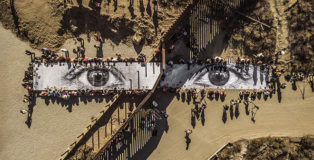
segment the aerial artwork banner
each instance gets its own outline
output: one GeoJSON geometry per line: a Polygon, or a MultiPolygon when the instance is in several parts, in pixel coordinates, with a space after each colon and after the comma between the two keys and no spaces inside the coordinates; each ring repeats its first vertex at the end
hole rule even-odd
{"type": "Polygon", "coordinates": [[[217,89],[217,88],[224,89],[263,89],[267,88],[266,82],[269,78],[266,71],[260,70],[259,66],[248,65],[241,68],[236,66],[236,64],[227,64],[225,68],[214,67],[210,65],[203,64],[203,65],[194,64],[189,66],[188,64],[175,64],[167,67],[164,73],[164,77],[160,84],[161,87],[168,87],[188,89],[196,88],[217,89]]]}
{"type": "Polygon", "coordinates": [[[106,89],[111,90],[118,89],[116,90],[127,89],[137,89],[148,90],[152,89],[160,73],[161,68],[161,64],[154,62],[150,63],[136,62],[116,62],[108,64],[102,65],[93,63],[90,65],[75,65],[72,63],[58,63],[51,65],[39,64],[35,64],[34,71],[35,71],[35,75],[33,79],[34,83],[34,90],[45,90],[46,88],[55,87],[58,89],[64,88],[70,90],[88,89],[95,90],[101,90],[106,89]]]}

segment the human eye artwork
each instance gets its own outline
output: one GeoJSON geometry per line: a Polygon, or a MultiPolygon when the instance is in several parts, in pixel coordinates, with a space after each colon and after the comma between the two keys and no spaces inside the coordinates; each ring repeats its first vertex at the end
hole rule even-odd
{"type": "Polygon", "coordinates": [[[125,77],[119,70],[112,66],[95,66],[91,67],[79,66],[79,67],[71,69],[64,77],[64,79],[70,81],[70,83],[72,82],[76,82],[78,86],[83,86],[86,88],[118,88],[125,85],[126,81],[125,77]]]}
{"type": "Polygon", "coordinates": [[[266,87],[267,74],[259,69],[259,67],[249,65],[241,69],[239,69],[235,64],[229,64],[225,66],[198,65],[194,65],[189,68],[184,64],[177,64],[172,67],[167,68],[165,72],[165,79],[161,83],[161,87],[170,87],[174,86],[178,88],[213,88],[236,89],[257,89],[266,87]]]}
{"type": "Polygon", "coordinates": [[[86,65],[75,65],[70,63],[56,64],[47,66],[42,64],[38,64],[34,67],[34,71],[37,76],[34,76],[34,90],[45,90],[46,88],[55,87],[59,89],[61,88],[65,88],[69,90],[90,89],[95,90],[101,90],[106,89],[111,90],[118,89],[116,90],[131,89],[152,89],[159,75],[161,67],[160,63],[130,63],[128,64],[123,62],[119,63],[118,62],[113,64],[107,64],[97,65],[93,63],[86,65]]]}

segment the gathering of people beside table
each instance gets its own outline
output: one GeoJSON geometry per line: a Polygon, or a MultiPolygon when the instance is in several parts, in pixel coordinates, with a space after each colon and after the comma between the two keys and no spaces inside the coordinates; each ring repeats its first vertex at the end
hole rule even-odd
{"type": "MultiPolygon", "coordinates": [[[[252,100],[256,99],[256,97],[261,97],[262,95],[265,99],[272,94],[275,94],[278,90],[286,88],[287,84],[279,81],[280,78],[283,74],[285,79],[293,84],[297,81],[302,81],[306,77],[310,80],[307,81],[311,84],[313,90],[313,76],[309,73],[305,76],[303,72],[292,71],[288,71],[287,68],[280,68],[270,62],[268,63],[263,63],[259,60],[249,59],[244,59],[239,57],[235,59],[235,67],[241,71],[247,66],[251,64],[255,66],[259,66],[260,72],[265,73],[268,78],[266,80],[266,86],[262,88],[263,87],[248,89],[244,90],[240,88],[239,95],[241,97],[248,97],[252,100]]],[[[169,86],[165,86],[161,88],[163,92],[175,92],[180,93],[185,92],[189,96],[193,97],[193,100],[197,99],[201,95],[200,97],[202,98],[206,97],[210,99],[217,98],[223,98],[227,95],[222,86],[216,89],[204,88],[176,88],[169,86]]],[[[219,56],[214,58],[210,58],[205,61],[195,60],[190,60],[187,64],[201,65],[205,64],[207,69],[214,70],[218,70],[222,72],[226,70],[226,65],[229,60],[225,60],[219,56]]],[[[185,64],[185,61],[183,59],[179,59],[179,64],[185,64]]],[[[172,68],[173,62],[167,64],[172,68]]]]}
{"type": "MultiPolygon", "coordinates": [[[[65,56],[55,53],[43,47],[42,52],[42,56],[36,57],[34,52],[31,52],[27,50],[24,53],[31,56],[32,63],[30,63],[27,71],[25,71],[25,75],[23,80],[23,84],[24,88],[28,90],[28,95],[24,95],[23,102],[26,103],[33,99],[34,94],[33,93],[33,76],[38,76],[36,72],[33,69],[33,63],[42,63],[46,64],[60,62],[72,62],[75,64],[85,64],[93,62],[95,63],[104,64],[104,62],[109,62],[136,61],[136,58],[127,58],[121,59],[121,55],[117,54],[118,59],[113,57],[105,59],[101,58],[90,58],[84,57],[86,58],[80,57],[76,58],[72,61],[69,56],[69,52],[65,48],[60,50],[65,53],[65,56]]],[[[148,92],[147,90],[118,90],[116,87],[112,90],[108,90],[106,89],[100,90],[80,89],[75,91],[64,88],[49,87],[42,91],[39,91],[39,97],[53,97],[60,98],[66,100],[70,99],[71,96],[102,96],[119,94],[123,92],[129,95],[142,95],[148,92]]],[[[140,53],[138,60],[145,61],[145,55],[140,53]]],[[[83,55],[85,54],[80,54],[83,55]]]]}
{"type": "Polygon", "coordinates": [[[69,90],[66,88],[57,89],[56,87],[51,87],[49,88],[45,89],[47,90],[40,91],[39,96],[44,97],[52,97],[61,98],[65,100],[67,100],[72,96],[99,96],[114,95],[124,93],[127,95],[143,95],[147,93],[149,91],[145,90],[119,90],[115,88],[113,90],[109,90],[105,89],[101,90],[81,89],[75,90],[69,90]]]}
{"type": "Polygon", "coordinates": [[[34,96],[32,93],[33,93],[33,66],[31,62],[28,67],[27,71],[25,71],[25,72],[22,85],[28,92],[25,96],[24,94],[23,102],[27,103],[33,100],[34,96]]]}

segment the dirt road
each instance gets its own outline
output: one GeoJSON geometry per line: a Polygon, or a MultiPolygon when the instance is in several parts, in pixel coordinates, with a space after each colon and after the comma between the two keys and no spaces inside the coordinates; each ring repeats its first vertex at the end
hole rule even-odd
{"type": "MultiPolygon", "coordinates": [[[[302,136],[308,134],[314,134],[314,109],[313,105],[314,101],[314,93],[310,91],[310,86],[307,87],[305,93],[305,100],[302,100],[301,95],[299,91],[293,91],[289,85],[282,93],[282,100],[279,104],[277,94],[265,102],[263,98],[254,102],[260,109],[256,111],[255,123],[251,122],[251,115],[246,115],[245,106],[240,103],[239,110],[240,113],[237,119],[233,113],[233,120],[231,120],[230,110],[227,111],[227,120],[225,125],[222,120],[223,110],[223,104],[229,104],[231,98],[238,98],[238,92],[234,91],[228,91],[226,100],[223,102],[214,100],[212,101],[206,100],[207,104],[205,111],[205,124],[203,127],[200,120],[196,120],[196,125],[194,130],[191,125],[191,108],[194,108],[194,104],[183,103],[181,98],[179,101],[173,94],[173,99],[167,105],[170,95],[163,95],[158,102],[162,106],[168,105],[167,109],[167,113],[169,114],[168,121],[169,128],[168,132],[164,132],[159,142],[148,158],[149,160],[166,159],[179,159],[184,160],[197,159],[201,160],[209,157],[228,141],[232,142],[243,138],[250,139],[259,137],[274,136],[302,136]],[[188,150],[185,149],[186,145],[184,129],[191,129],[194,131],[190,136],[191,142],[188,150]]],[[[149,146],[139,153],[147,156],[147,152],[151,152],[150,147],[156,146],[149,146]]]]}

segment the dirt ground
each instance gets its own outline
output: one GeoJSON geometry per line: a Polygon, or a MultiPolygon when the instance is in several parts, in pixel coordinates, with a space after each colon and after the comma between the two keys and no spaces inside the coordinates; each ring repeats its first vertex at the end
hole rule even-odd
{"type": "MultiPolygon", "coordinates": [[[[167,159],[180,159],[184,160],[197,159],[207,159],[221,147],[228,142],[234,142],[240,139],[248,139],[271,136],[288,136],[297,137],[310,134],[314,135],[314,115],[313,117],[314,109],[313,105],[314,101],[314,92],[311,92],[311,88],[307,85],[305,93],[306,99],[302,100],[301,92],[292,90],[289,84],[286,89],[282,90],[282,100],[280,104],[276,93],[271,99],[253,101],[259,108],[256,113],[255,118],[255,123],[251,121],[251,112],[247,116],[244,104],[240,104],[239,109],[239,116],[236,118],[234,113],[231,117],[230,108],[227,112],[227,120],[224,124],[222,120],[223,112],[223,104],[229,105],[231,99],[237,99],[239,91],[227,91],[227,96],[224,102],[206,99],[207,106],[205,110],[205,120],[203,126],[201,119],[196,120],[194,129],[191,124],[191,110],[196,105],[192,103],[188,104],[185,99],[179,98],[174,94],[168,93],[161,96],[158,102],[160,106],[167,106],[166,109],[168,115],[166,129],[157,131],[162,133],[162,137],[151,144],[147,145],[139,154],[144,156],[137,157],[140,159],[147,155],[149,160],[154,160],[162,158],[167,159]],[[184,129],[192,129],[192,133],[190,136],[191,141],[188,150],[186,150],[186,142],[184,129]]],[[[253,106],[250,104],[249,109],[253,106]]]]}
{"type": "Polygon", "coordinates": [[[117,45],[122,42],[130,46],[134,45],[138,50],[143,46],[151,46],[156,47],[160,38],[186,5],[189,0],[175,0],[164,3],[164,0],[159,0],[158,5],[154,5],[151,0],[145,1],[141,0],[119,1],[102,1],[100,9],[95,9],[94,4],[89,0],[66,0],[62,1],[56,0],[25,0],[21,1],[7,0],[0,0],[0,11],[1,13],[0,20],[4,25],[5,28],[14,30],[18,36],[30,42],[32,47],[41,49],[43,47],[55,50],[59,49],[68,38],[85,34],[89,35],[89,39],[93,37],[93,33],[100,33],[104,39],[109,39],[117,45]]]}
{"type": "Polygon", "coordinates": [[[32,123],[30,128],[24,123],[27,118],[27,114],[20,114],[21,109],[27,109],[27,104],[22,102],[23,95],[27,93],[25,89],[21,85],[24,73],[30,61],[30,57],[24,54],[25,49],[39,52],[37,50],[33,50],[28,43],[23,42],[14,35],[10,30],[6,30],[1,25],[0,30],[1,39],[0,40],[0,53],[1,57],[0,62],[0,71],[1,75],[0,80],[1,84],[0,89],[3,91],[0,95],[0,115],[2,119],[0,123],[1,128],[0,133],[0,159],[12,160],[21,159],[43,160],[46,159],[57,159],[84,129],[90,122],[92,116],[96,116],[100,110],[104,109],[106,102],[96,103],[94,99],[86,104],[82,102],[77,105],[72,106],[70,113],[69,108],[57,103],[46,105],[45,100],[40,98],[37,98],[32,117],[32,123]]]}
{"type": "MultiPolygon", "coordinates": [[[[134,1],[133,5],[126,1],[107,1],[102,3],[100,12],[94,11],[87,0],[72,0],[73,3],[56,0],[34,0],[12,1],[15,5],[10,6],[9,0],[0,0],[0,20],[4,26],[0,28],[0,53],[1,91],[7,91],[0,94],[0,115],[3,119],[0,123],[2,128],[0,132],[0,159],[31,159],[35,160],[50,159],[57,159],[90,122],[90,117],[96,115],[103,107],[105,103],[97,103],[93,101],[86,104],[82,103],[78,106],[74,106],[71,113],[59,104],[52,104],[46,105],[44,100],[38,99],[34,110],[31,129],[24,124],[27,115],[22,115],[18,110],[28,108],[22,101],[22,97],[26,93],[21,84],[25,70],[29,62],[29,57],[24,54],[25,49],[40,52],[32,48],[48,48],[56,50],[64,47],[71,50],[79,44],[72,38],[79,35],[85,39],[86,53],[87,57],[95,57],[98,53],[94,47],[96,43],[92,36],[95,32],[100,33],[105,38],[103,57],[110,57],[118,53],[126,57],[134,56],[138,53],[143,52],[150,55],[158,40],[186,4],[188,0],[175,0],[167,5],[161,4],[155,10],[151,0],[143,1],[134,1]],[[23,42],[19,39],[24,39],[30,43],[23,42]]],[[[255,102],[260,108],[256,115],[256,123],[251,122],[250,117],[246,115],[244,106],[240,106],[240,116],[232,120],[229,116],[225,125],[222,121],[222,105],[237,97],[237,91],[228,91],[225,102],[207,100],[207,107],[205,111],[206,122],[204,126],[198,121],[191,137],[190,150],[185,150],[184,130],[191,127],[190,109],[195,105],[186,103],[169,93],[162,95],[158,103],[167,107],[169,131],[163,133],[162,139],[154,146],[145,147],[142,151],[149,155],[148,159],[203,159],[207,158],[228,141],[234,142],[242,138],[253,138],[269,136],[302,136],[314,133],[313,125],[314,121],[314,96],[307,85],[304,101],[299,91],[293,91],[290,86],[282,92],[282,102],[278,103],[277,95],[271,99],[266,101],[262,100],[255,102]]],[[[248,47],[248,51],[255,54],[261,51],[272,53],[292,47],[290,43],[294,44],[300,48],[303,44],[293,40],[298,40],[300,36],[305,35],[304,41],[306,45],[304,53],[312,54],[311,38],[313,35],[310,31],[312,22],[312,18],[308,21],[304,15],[302,21],[306,27],[297,27],[300,23],[297,18],[290,22],[284,22],[289,16],[281,18],[284,13],[283,5],[285,1],[279,0],[269,4],[269,9],[265,9],[265,15],[261,19],[273,25],[277,32],[253,23],[242,22],[246,26],[231,35],[231,39],[242,41],[243,35],[237,32],[246,33],[246,27],[249,35],[244,43],[248,46],[252,44],[252,48],[248,47]],[[296,31],[301,34],[295,35],[291,32],[286,33],[297,22],[296,31]],[[259,34],[267,34],[269,38],[261,39],[256,39],[259,34]],[[262,44],[267,45],[262,49],[258,46],[262,44]],[[278,13],[266,14],[271,12],[278,13]]],[[[299,3],[290,10],[292,15],[299,13],[307,14],[312,13],[311,7],[299,3]]],[[[281,59],[285,63],[290,62],[290,51],[287,56],[281,59]]],[[[299,54],[299,50],[294,50],[292,54],[299,54]]],[[[250,15],[256,18],[256,11],[250,15]]],[[[309,62],[313,62],[313,56],[310,56],[309,62]]],[[[257,12],[261,12],[262,7],[258,7],[257,12]]]]}
{"type": "Polygon", "coordinates": [[[254,159],[314,159],[314,136],[305,136],[303,137],[272,137],[260,138],[249,140],[240,140],[225,148],[218,154],[218,159],[249,159],[247,160],[254,159]]]}

